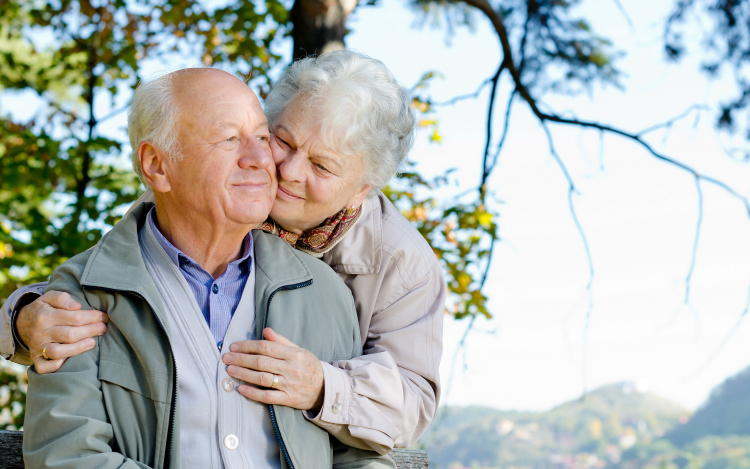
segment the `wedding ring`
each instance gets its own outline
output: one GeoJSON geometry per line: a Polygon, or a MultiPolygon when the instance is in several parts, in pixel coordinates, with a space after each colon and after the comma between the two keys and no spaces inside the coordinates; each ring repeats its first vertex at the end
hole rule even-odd
{"type": "Polygon", "coordinates": [[[48,361],[52,359],[47,355],[46,351],[49,344],[47,344],[43,349],[42,354],[44,359],[48,361]]]}
{"type": "Polygon", "coordinates": [[[278,375],[274,375],[274,376],[271,388],[276,389],[278,388],[278,381],[279,383],[278,375]]]}

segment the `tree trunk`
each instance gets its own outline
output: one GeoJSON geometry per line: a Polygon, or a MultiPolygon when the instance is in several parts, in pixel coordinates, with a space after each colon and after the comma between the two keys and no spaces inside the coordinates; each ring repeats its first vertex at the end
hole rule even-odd
{"type": "Polygon", "coordinates": [[[347,19],[357,5],[357,0],[295,0],[290,13],[290,18],[293,25],[292,37],[294,42],[293,49],[293,59],[295,60],[312,55],[318,55],[328,51],[345,49],[344,37],[347,33],[346,24],[347,19]]]}

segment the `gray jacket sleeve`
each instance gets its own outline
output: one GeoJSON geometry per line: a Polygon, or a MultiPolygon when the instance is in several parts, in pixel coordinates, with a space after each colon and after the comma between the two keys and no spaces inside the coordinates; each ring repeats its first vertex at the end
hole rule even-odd
{"type": "Polygon", "coordinates": [[[29,357],[29,352],[15,338],[13,332],[13,324],[15,320],[16,309],[16,305],[20,303],[22,299],[27,303],[35,299],[42,294],[47,283],[45,282],[22,287],[15,291],[6,301],[3,305],[0,314],[0,355],[4,358],[20,364],[30,366],[32,363],[29,357]]]}
{"type": "MultiPolygon", "coordinates": [[[[55,373],[40,375],[30,368],[28,372],[29,388],[27,396],[23,445],[25,467],[35,468],[52,467],[62,469],[114,468],[131,469],[148,467],[113,451],[110,445],[114,437],[113,429],[107,418],[100,382],[98,378],[99,346],[97,338],[97,346],[93,349],[66,360],[61,369],[55,373]]],[[[83,306],[89,306],[73,271],[77,267],[64,264],[53,273],[49,289],[67,292],[83,306]]]]}

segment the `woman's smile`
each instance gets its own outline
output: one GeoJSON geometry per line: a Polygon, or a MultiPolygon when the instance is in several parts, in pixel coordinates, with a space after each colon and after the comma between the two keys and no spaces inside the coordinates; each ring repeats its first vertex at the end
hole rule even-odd
{"type": "Polygon", "coordinates": [[[300,197],[285,189],[279,183],[277,191],[277,196],[279,196],[283,199],[286,199],[291,201],[295,201],[306,200],[302,197],[300,197]]]}

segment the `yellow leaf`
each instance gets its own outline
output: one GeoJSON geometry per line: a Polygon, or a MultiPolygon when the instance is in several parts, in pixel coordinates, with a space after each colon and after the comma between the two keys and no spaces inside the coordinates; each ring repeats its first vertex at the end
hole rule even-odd
{"type": "Polygon", "coordinates": [[[442,137],[438,132],[437,129],[435,129],[432,134],[430,138],[430,140],[435,142],[440,144],[442,137]]]}

